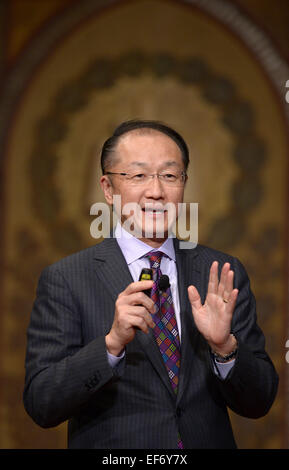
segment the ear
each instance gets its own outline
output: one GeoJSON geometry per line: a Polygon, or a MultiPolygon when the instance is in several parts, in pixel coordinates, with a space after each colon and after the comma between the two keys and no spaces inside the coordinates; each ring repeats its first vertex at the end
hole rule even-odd
{"type": "Polygon", "coordinates": [[[103,175],[100,180],[100,184],[104,194],[106,201],[109,205],[112,205],[113,201],[113,188],[110,180],[108,176],[107,175],[103,175]]]}

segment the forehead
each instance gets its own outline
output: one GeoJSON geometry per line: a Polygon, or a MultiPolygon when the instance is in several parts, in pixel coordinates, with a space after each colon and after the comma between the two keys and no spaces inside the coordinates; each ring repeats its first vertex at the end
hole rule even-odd
{"type": "Polygon", "coordinates": [[[139,129],[137,130],[131,131],[121,136],[115,149],[118,159],[127,164],[132,166],[142,164],[144,167],[152,164],[156,165],[174,164],[179,166],[183,166],[182,152],[174,140],[164,133],[151,129],[139,129]]]}

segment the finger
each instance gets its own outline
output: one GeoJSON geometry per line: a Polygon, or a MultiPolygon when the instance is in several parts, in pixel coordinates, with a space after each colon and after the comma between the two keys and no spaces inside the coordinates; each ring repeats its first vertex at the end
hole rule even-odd
{"type": "Polygon", "coordinates": [[[210,271],[208,286],[208,293],[210,293],[217,294],[219,278],[218,280],[218,262],[216,261],[214,261],[211,266],[210,271]]]}
{"type": "Polygon", "coordinates": [[[121,300],[122,303],[126,303],[130,305],[143,305],[146,309],[152,313],[155,313],[155,305],[153,300],[145,294],[142,292],[139,292],[128,295],[122,297],[121,300]]]}
{"type": "Polygon", "coordinates": [[[154,280],[143,280],[145,281],[140,281],[134,282],[128,285],[126,288],[120,295],[130,295],[130,294],[146,290],[151,289],[153,285],[154,280]]]}
{"type": "Polygon", "coordinates": [[[136,327],[142,329],[142,331],[147,332],[149,328],[152,328],[156,325],[153,321],[152,317],[144,307],[140,307],[136,306],[135,307],[131,307],[129,311],[127,312],[128,314],[128,322],[129,322],[131,326],[136,327]]]}
{"type": "Polygon", "coordinates": [[[229,307],[231,312],[233,313],[235,308],[236,303],[239,292],[239,290],[238,289],[234,289],[231,294],[230,297],[228,304],[228,308],[229,307]]]}
{"type": "Polygon", "coordinates": [[[198,291],[195,286],[189,286],[188,288],[188,292],[189,300],[193,309],[198,310],[202,307],[201,299],[199,294],[198,291]]]}
{"type": "Polygon", "coordinates": [[[140,329],[141,330],[145,333],[148,334],[149,332],[149,327],[148,325],[143,318],[139,317],[136,317],[135,322],[135,327],[140,329]]]}
{"type": "Polygon", "coordinates": [[[223,294],[223,299],[224,299],[229,301],[233,290],[234,271],[230,270],[227,274],[226,280],[225,282],[225,286],[223,294]]]}
{"type": "Polygon", "coordinates": [[[218,295],[223,298],[227,280],[227,277],[230,270],[230,265],[229,263],[225,263],[222,268],[220,279],[220,282],[218,286],[218,295]]]}
{"type": "Polygon", "coordinates": [[[152,316],[146,309],[147,308],[137,306],[132,312],[131,315],[135,315],[141,317],[142,317],[149,327],[153,328],[155,325],[152,316]]]}
{"type": "Polygon", "coordinates": [[[148,327],[154,327],[154,323],[151,314],[147,311],[145,307],[130,305],[123,305],[121,309],[118,312],[117,320],[117,324],[121,327],[126,329],[138,326],[139,322],[136,318],[140,318],[146,323],[148,327]]]}

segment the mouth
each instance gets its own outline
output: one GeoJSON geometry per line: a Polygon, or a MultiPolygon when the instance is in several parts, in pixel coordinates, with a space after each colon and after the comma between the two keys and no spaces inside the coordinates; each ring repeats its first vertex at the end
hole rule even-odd
{"type": "Polygon", "coordinates": [[[143,212],[145,219],[150,220],[157,220],[164,221],[167,211],[163,210],[149,209],[143,209],[142,213],[143,212]]]}
{"type": "Polygon", "coordinates": [[[165,213],[167,211],[161,210],[157,210],[151,209],[145,210],[147,209],[142,209],[143,212],[147,214],[153,214],[160,215],[165,213]]]}
{"type": "Polygon", "coordinates": [[[142,212],[149,215],[162,215],[166,213],[168,211],[161,207],[155,207],[157,206],[151,207],[146,207],[146,206],[142,208],[142,212]]]}

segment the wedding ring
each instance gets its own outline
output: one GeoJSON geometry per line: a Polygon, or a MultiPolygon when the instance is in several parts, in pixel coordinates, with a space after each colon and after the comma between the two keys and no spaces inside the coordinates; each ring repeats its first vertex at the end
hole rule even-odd
{"type": "Polygon", "coordinates": [[[229,301],[228,300],[223,298],[223,302],[228,303],[229,301]]]}

